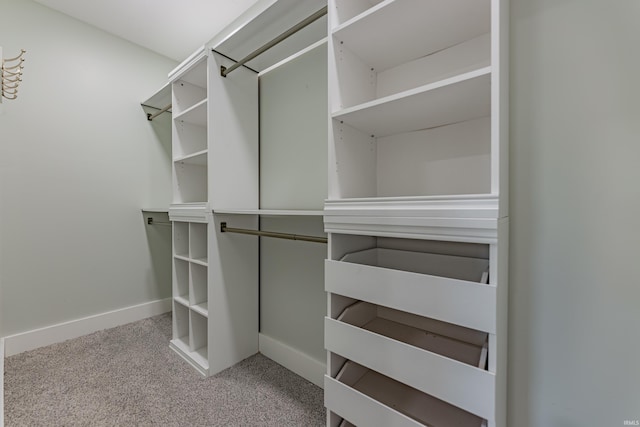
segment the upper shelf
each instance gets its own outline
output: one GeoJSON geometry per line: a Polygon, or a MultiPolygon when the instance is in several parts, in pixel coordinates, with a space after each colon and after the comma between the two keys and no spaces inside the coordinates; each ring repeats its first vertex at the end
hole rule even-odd
{"type": "Polygon", "coordinates": [[[481,35],[490,32],[490,18],[491,4],[490,0],[387,0],[371,8],[338,26],[332,31],[336,42],[342,42],[368,65],[379,71],[428,55],[481,35]]]}
{"type": "Polygon", "coordinates": [[[323,216],[323,210],[295,210],[291,209],[287,210],[261,209],[215,209],[214,212],[216,214],[228,214],[249,215],[272,216],[323,216]]]}
{"type": "Polygon", "coordinates": [[[190,107],[178,114],[174,115],[174,120],[178,120],[183,121],[197,125],[202,126],[207,126],[207,99],[204,99],[194,105],[190,107]]]}
{"type": "Polygon", "coordinates": [[[353,127],[376,137],[380,137],[434,127],[488,116],[491,110],[490,83],[491,67],[486,67],[440,81],[342,110],[333,114],[333,118],[341,121],[353,127]]]}
{"type": "MultiPolygon", "coordinates": [[[[309,16],[326,6],[326,0],[261,0],[229,25],[207,44],[208,47],[234,60],[240,60],[300,22],[309,16]]],[[[247,63],[245,65],[256,71],[262,71],[308,46],[326,37],[327,33],[327,20],[326,16],[314,22],[247,63]]]]}
{"type": "Polygon", "coordinates": [[[157,109],[161,109],[172,103],[171,102],[171,86],[168,82],[147,99],[142,102],[141,101],[141,105],[157,109]]]}

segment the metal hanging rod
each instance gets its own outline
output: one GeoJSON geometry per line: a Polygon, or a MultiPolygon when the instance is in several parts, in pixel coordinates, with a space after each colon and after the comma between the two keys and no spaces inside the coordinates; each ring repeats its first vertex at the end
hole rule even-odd
{"type": "MultiPolygon", "coordinates": [[[[154,114],[148,113],[147,114],[147,120],[150,121],[151,121],[158,116],[172,108],[172,104],[168,104],[168,105],[164,107],[155,113],[154,114]]],[[[152,107],[150,108],[154,108],[156,107],[152,107]]]]}
{"type": "Polygon", "coordinates": [[[327,243],[328,239],[324,237],[311,236],[305,235],[300,235],[285,233],[273,232],[257,230],[234,228],[227,227],[226,222],[222,222],[220,228],[220,232],[227,232],[251,235],[264,237],[281,238],[281,239],[305,241],[319,243],[327,243]]]}
{"type": "Polygon", "coordinates": [[[150,225],[157,225],[170,226],[173,224],[170,222],[166,222],[154,221],[153,217],[148,217],[147,220],[147,224],[150,225]]]}
{"type": "Polygon", "coordinates": [[[222,77],[226,77],[231,72],[268,50],[279,43],[327,14],[327,6],[324,7],[308,17],[259,48],[254,51],[233,65],[227,68],[221,65],[221,71],[220,73],[222,77]]]}

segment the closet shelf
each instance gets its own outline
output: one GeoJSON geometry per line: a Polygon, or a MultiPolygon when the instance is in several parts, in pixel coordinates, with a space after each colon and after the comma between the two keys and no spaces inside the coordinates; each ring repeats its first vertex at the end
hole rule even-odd
{"type": "Polygon", "coordinates": [[[174,339],[170,341],[170,347],[181,356],[204,376],[208,375],[209,364],[206,358],[207,348],[206,346],[195,351],[191,351],[188,343],[188,337],[179,337],[181,338],[174,339]]]}
{"type": "Polygon", "coordinates": [[[375,304],[479,331],[496,333],[496,318],[495,311],[490,311],[496,307],[496,286],[482,283],[485,279],[489,261],[483,259],[379,248],[375,248],[346,255],[342,261],[325,260],[325,291],[375,304]]]}
{"type": "Polygon", "coordinates": [[[375,137],[382,137],[402,133],[431,128],[478,118],[489,116],[491,111],[491,66],[479,69],[440,81],[335,112],[332,118],[375,137]]]}
{"type": "Polygon", "coordinates": [[[208,317],[208,302],[204,302],[196,305],[192,305],[190,308],[194,311],[200,314],[205,317],[208,317]]]}
{"type": "Polygon", "coordinates": [[[386,0],[333,29],[333,37],[338,42],[343,42],[345,46],[364,61],[369,66],[381,71],[402,63],[422,57],[484,34],[490,32],[490,18],[491,4],[490,0],[456,0],[443,2],[438,0],[386,0]]]}
{"type": "Polygon", "coordinates": [[[176,302],[186,307],[189,307],[189,302],[187,298],[180,296],[175,296],[174,299],[176,302]]]}
{"type": "Polygon", "coordinates": [[[194,105],[177,114],[173,116],[174,121],[182,121],[193,124],[201,126],[207,126],[207,99],[203,99],[194,105]]]}
{"type": "Polygon", "coordinates": [[[359,425],[383,426],[390,425],[415,426],[436,426],[481,427],[485,425],[483,419],[447,403],[351,361],[347,361],[335,378],[325,377],[325,390],[330,390],[325,395],[327,400],[326,405],[329,409],[359,425]]]}
{"type": "Polygon", "coordinates": [[[208,150],[206,149],[194,153],[178,157],[174,159],[174,162],[179,162],[183,163],[188,164],[203,166],[207,165],[208,159],[207,161],[207,156],[208,150]]]}
{"type": "Polygon", "coordinates": [[[324,212],[323,210],[289,210],[259,209],[215,209],[214,207],[213,214],[226,214],[249,215],[272,216],[323,216],[324,212]]]}
{"type": "Polygon", "coordinates": [[[157,213],[168,213],[170,209],[166,208],[142,208],[141,210],[142,212],[157,213]]]}
{"type": "Polygon", "coordinates": [[[163,108],[172,103],[171,92],[171,83],[167,82],[166,84],[147,99],[140,104],[144,107],[150,107],[159,110],[163,108]]]}

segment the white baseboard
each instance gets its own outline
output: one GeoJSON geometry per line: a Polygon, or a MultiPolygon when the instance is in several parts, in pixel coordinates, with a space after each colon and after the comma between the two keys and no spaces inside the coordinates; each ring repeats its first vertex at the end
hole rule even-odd
{"type": "Polygon", "coordinates": [[[313,358],[306,354],[264,334],[259,334],[259,351],[265,356],[320,387],[323,388],[324,382],[324,375],[326,372],[326,364],[313,358]]]}
{"type": "Polygon", "coordinates": [[[167,298],[87,317],[5,337],[4,344],[5,356],[11,356],[26,351],[64,341],[98,331],[114,327],[171,311],[171,298],[167,298]]]}

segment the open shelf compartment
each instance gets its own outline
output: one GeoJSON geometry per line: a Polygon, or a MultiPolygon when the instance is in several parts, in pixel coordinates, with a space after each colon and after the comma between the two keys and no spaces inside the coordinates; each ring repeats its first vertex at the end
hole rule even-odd
{"type": "Polygon", "coordinates": [[[190,310],[190,355],[195,363],[202,367],[204,370],[208,370],[209,366],[208,357],[208,339],[207,318],[203,316],[199,313],[193,310],[190,310]]]}
{"type": "Polygon", "coordinates": [[[194,263],[190,263],[190,285],[189,302],[191,306],[199,306],[199,313],[206,316],[206,308],[208,299],[207,284],[208,274],[207,267],[194,263]]]}
{"type": "Polygon", "coordinates": [[[193,154],[205,151],[207,148],[207,130],[206,126],[198,125],[187,122],[183,120],[175,120],[174,122],[172,138],[173,144],[173,154],[174,160],[181,159],[193,154]]]}
{"type": "Polygon", "coordinates": [[[208,196],[207,187],[208,189],[208,174],[206,162],[206,153],[203,156],[197,159],[192,158],[184,161],[173,161],[173,167],[174,171],[173,175],[174,185],[174,203],[179,204],[201,202],[199,203],[207,202],[208,196]]]}
{"type": "Polygon", "coordinates": [[[175,299],[180,299],[182,304],[189,304],[189,264],[186,260],[174,258],[173,279],[173,295],[175,299]]]}
{"type": "Polygon", "coordinates": [[[205,55],[199,63],[177,80],[172,83],[172,102],[174,118],[207,98],[207,62],[205,55]]]}
{"type": "Polygon", "coordinates": [[[206,266],[208,260],[207,251],[207,223],[190,223],[190,258],[206,266]]]}
{"type": "MultiPolygon", "coordinates": [[[[479,417],[390,378],[351,361],[347,361],[340,370],[335,379],[325,376],[325,404],[327,408],[357,425],[378,426],[427,426],[450,427],[482,427],[486,425],[485,420],[479,417]]],[[[352,425],[349,421],[344,425],[352,425]]]]}

